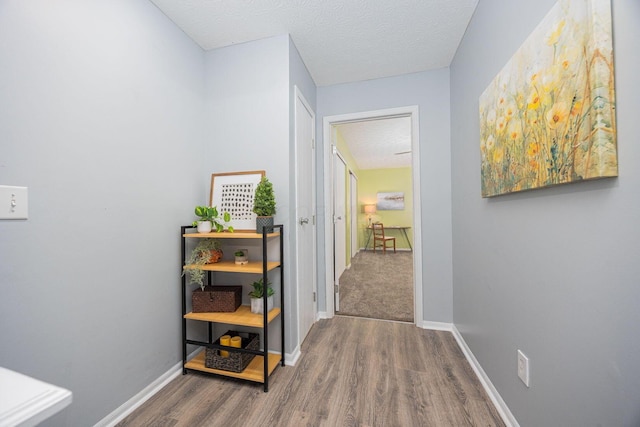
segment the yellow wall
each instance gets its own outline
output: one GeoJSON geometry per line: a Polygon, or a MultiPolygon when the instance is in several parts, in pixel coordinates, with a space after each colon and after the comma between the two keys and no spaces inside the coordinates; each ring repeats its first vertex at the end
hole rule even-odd
{"type": "MultiPolygon", "coordinates": [[[[404,192],[405,205],[403,210],[378,210],[372,217],[373,222],[381,222],[386,226],[396,225],[401,226],[412,226],[413,222],[412,172],[410,167],[402,168],[379,169],[361,170],[358,175],[358,190],[359,226],[360,230],[359,237],[360,248],[364,247],[369,233],[366,228],[368,223],[368,215],[364,213],[364,204],[376,204],[378,192],[404,192]]],[[[404,235],[398,230],[385,231],[385,235],[396,236],[396,244],[398,248],[409,248],[404,235]]],[[[412,229],[408,229],[407,234],[413,246],[413,236],[412,229]]],[[[371,248],[372,242],[368,242],[371,248]]]]}
{"type": "MultiPolygon", "coordinates": [[[[351,214],[349,180],[350,182],[349,171],[353,171],[357,177],[358,193],[358,242],[360,248],[364,248],[369,233],[367,229],[368,219],[363,207],[366,204],[376,204],[378,192],[403,192],[405,199],[404,210],[377,211],[372,217],[372,221],[381,222],[387,226],[395,225],[412,227],[413,219],[412,173],[410,167],[402,168],[387,168],[381,169],[359,170],[355,160],[352,155],[338,128],[335,128],[335,143],[347,166],[345,179],[346,187],[345,211],[346,225],[346,265],[350,265],[351,253],[351,214]]],[[[396,237],[397,248],[409,249],[406,238],[399,230],[387,230],[385,234],[396,237]]],[[[413,246],[413,236],[412,229],[408,229],[407,234],[413,246]]],[[[371,240],[367,247],[372,247],[371,240]]]]}

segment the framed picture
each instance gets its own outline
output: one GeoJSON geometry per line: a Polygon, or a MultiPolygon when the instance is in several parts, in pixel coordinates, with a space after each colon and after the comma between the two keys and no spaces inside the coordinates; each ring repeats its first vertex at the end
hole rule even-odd
{"type": "Polygon", "coordinates": [[[210,201],[210,206],[217,206],[219,213],[228,212],[232,216],[229,225],[233,226],[236,231],[255,231],[256,227],[255,222],[256,216],[253,210],[253,205],[256,188],[262,177],[265,176],[265,171],[249,171],[245,172],[239,172],[212,174],[211,180],[210,201]]]}
{"type": "Polygon", "coordinates": [[[404,210],[404,192],[378,192],[377,195],[377,210],[404,210]]]}
{"type": "Polygon", "coordinates": [[[481,191],[484,198],[515,192],[618,175],[611,9],[611,0],[560,0],[527,39],[479,98],[481,170],[481,191]]]}

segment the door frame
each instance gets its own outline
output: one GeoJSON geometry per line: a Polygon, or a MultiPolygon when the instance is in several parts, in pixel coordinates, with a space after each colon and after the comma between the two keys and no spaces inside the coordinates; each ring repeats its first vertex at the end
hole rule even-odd
{"type": "MultiPolygon", "coordinates": [[[[357,190],[358,178],[354,171],[349,170],[350,206],[350,227],[351,250],[350,257],[353,258],[360,250],[359,246],[358,231],[359,231],[357,218],[358,214],[357,209],[357,198],[358,192],[357,190]]],[[[346,267],[349,268],[350,264],[346,267]]]]}
{"type": "MultiPolygon", "coordinates": [[[[312,239],[313,237],[312,252],[312,291],[316,296],[313,306],[313,324],[317,319],[318,307],[317,300],[317,272],[318,268],[317,263],[317,227],[316,218],[317,200],[316,177],[316,164],[317,154],[315,112],[299,89],[295,84],[294,89],[294,135],[295,183],[295,203],[294,210],[295,214],[294,241],[298,244],[297,222],[299,213],[297,196],[299,167],[297,159],[298,152],[297,127],[296,100],[300,100],[304,107],[311,115],[312,158],[311,162],[312,166],[312,170],[310,171],[312,192],[312,206],[310,212],[312,216],[311,225],[313,228],[312,239]]],[[[296,306],[297,332],[298,340],[297,345],[298,351],[305,337],[302,337],[300,311],[301,300],[299,288],[300,284],[298,280],[299,271],[299,259],[296,255],[296,306]]]]}
{"type": "Polygon", "coordinates": [[[412,133],[412,175],[413,207],[413,235],[414,239],[413,252],[414,278],[414,323],[420,327],[424,318],[422,297],[423,293],[422,276],[421,202],[420,183],[419,106],[409,106],[330,116],[324,116],[323,121],[324,192],[325,206],[331,206],[331,213],[325,216],[325,255],[325,318],[331,318],[335,317],[334,290],[334,274],[333,249],[334,245],[333,226],[333,157],[331,149],[332,143],[332,126],[343,123],[400,117],[410,117],[412,133]]]}
{"type": "MultiPolygon", "coordinates": [[[[347,220],[346,216],[347,208],[346,200],[347,190],[347,181],[346,177],[349,170],[346,159],[342,155],[335,144],[332,150],[333,155],[332,164],[335,159],[338,159],[344,167],[344,172],[342,180],[338,183],[337,178],[338,172],[335,168],[331,170],[334,175],[332,180],[333,184],[332,188],[332,192],[334,196],[332,200],[332,211],[335,215],[332,215],[333,237],[333,254],[332,259],[335,273],[337,261],[344,265],[344,270],[339,274],[341,275],[347,268],[346,255],[347,257],[347,249],[346,241],[347,237],[346,228],[347,220]],[[336,256],[337,250],[336,238],[337,230],[335,218],[336,205],[340,199],[340,197],[336,197],[337,193],[335,190],[337,187],[341,187],[345,197],[342,202],[344,206],[343,222],[345,231],[342,241],[343,249],[342,260],[338,261],[335,260],[340,258],[336,256]]],[[[337,293],[337,311],[339,311],[339,277],[334,277],[333,283],[338,286],[338,292],[334,293],[334,307],[335,305],[335,296],[337,293]]],[[[338,274],[334,274],[334,276],[338,276],[338,274]]]]}

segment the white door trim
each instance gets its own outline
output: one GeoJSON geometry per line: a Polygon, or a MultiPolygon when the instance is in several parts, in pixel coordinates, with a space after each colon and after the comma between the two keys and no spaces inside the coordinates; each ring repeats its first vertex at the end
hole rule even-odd
{"type": "MultiPolygon", "coordinates": [[[[350,195],[350,225],[351,253],[350,255],[352,259],[359,252],[358,225],[357,198],[358,194],[357,187],[357,183],[358,179],[355,173],[351,170],[349,170],[349,175],[350,183],[349,181],[350,195]]],[[[348,269],[350,266],[350,262],[347,267],[348,269]]]]}
{"type": "MultiPolygon", "coordinates": [[[[410,117],[412,129],[412,188],[414,201],[413,224],[413,234],[414,238],[413,251],[414,275],[414,324],[419,325],[423,323],[423,308],[422,259],[420,178],[419,109],[417,105],[410,106],[331,116],[324,116],[323,122],[324,183],[325,206],[333,206],[333,192],[332,183],[333,171],[331,145],[331,133],[332,125],[351,122],[396,117],[410,117]]],[[[333,235],[333,227],[332,220],[334,211],[325,216],[325,276],[326,318],[332,318],[335,314],[334,296],[333,235]]]]}
{"type": "MultiPolygon", "coordinates": [[[[311,174],[312,198],[312,204],[311,213],[313,217],[311,220],[314,231],[313,236],[312,275],[311,279],[313,292],[317,295],[317,237],[316,232],[317,228],[316,219],[316,208],[317,204],[316,185],[316,160],[315,155],[312,161],[312,170],[308,172],[311,174]]],[[[297,85],[294,85],[294,123],[298,124],[295,110],[296,98],[300,101],[310,114],[312,121],[311,135],[314,141],[313,146],[317,148],[315,141],[316,136],[315,121],[315,112],[299,89],[297,85]]],[[[296,289],[296,316],[298,328],[298,349],[305,337],[301,337],[302,332],[299,325],[301,325],[300,312],[300,292],[296,289]]],[[[298,242],[297,229],[298,212],[297,211],[298,201],[296,200],[295,210],[296,216],[294,220],[296,225],[294,228],[295,236],[295,241],[298,242]]],[[[298,176],[297,151],[297,139],[294,144],[295,171],[296,177],[298,176]]],[[[318,306],[316,297],[313,316],[314,322],[317,318],[318,306]]],[[[299,261],[296,255],[296,276],[298,275],[299,269],[299,261]]],[[[296,195],[297,193],[297,177],[296,179],[296,195]]],[[[297,133],[294,131],[295,137],[297,138],[297,133]]],[[[313,153],[316,152],[314,148],[313,153]]]]}

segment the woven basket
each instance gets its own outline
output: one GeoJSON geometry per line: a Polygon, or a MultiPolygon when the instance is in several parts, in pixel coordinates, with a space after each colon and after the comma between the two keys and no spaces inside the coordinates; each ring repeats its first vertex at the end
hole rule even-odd
{"type": "MultiPolygon", "coordinates": [[[[206,348],[205,355],[205,367],[209,368],[235,372],[242,372],[248,365],[255,356],[254,354],[237,352],[232,350],[230,346],[228,348],[229,357],[221,357],[220,350],[216,349],[206,348]]],[[[260,345],[259,334],[234,331],[227,331],[222,335],[241,336],[241,348],[258,351],[260,345]]],[[[220,345],[220,338],[214,344],[220,345]]]]}
{"type": "Polygon", "coordinates": [[[209,312],[235,312],[241,304],[242,300],[242,286],[206,286],[203,290],[197,287],[192,293],[192,312],[196,313],[209,312]]]}

